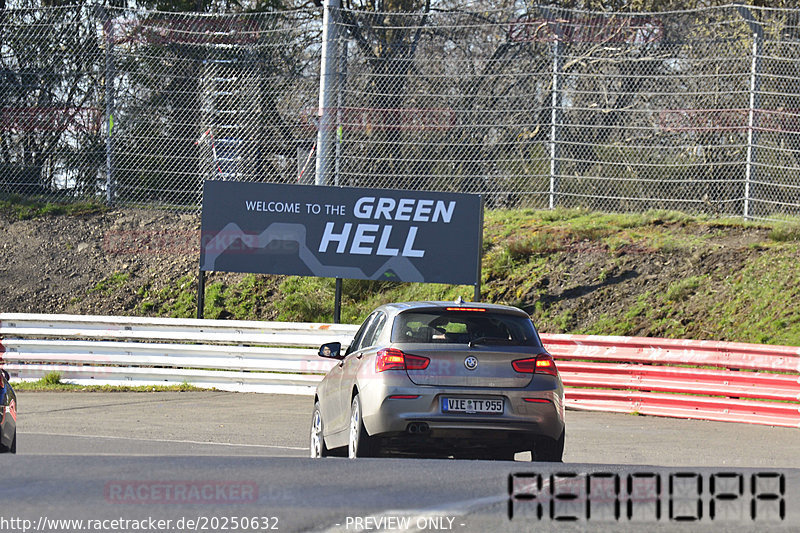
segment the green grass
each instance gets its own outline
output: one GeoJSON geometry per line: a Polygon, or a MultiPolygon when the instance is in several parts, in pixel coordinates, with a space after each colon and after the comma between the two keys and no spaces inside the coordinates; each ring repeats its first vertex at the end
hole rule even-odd
{"type": "MultiPolygon", "coordinates": [[[[204,317],[210,319],[257,319],[263,316],[272,288],[267,276],[248,274],[232,286],[209,277],[205,288],[204,317]]],[[[197,304],[197,274],[183,276],[177,280],[157,290],[149,284],[139,287],[137,293],[140,299],[137,310],[140,314],[154,316],[166,316],[180,318],[190,318],[196,316],[197,304]]]]}
{"type": "Polygon", "coordinates": [[[629,336],[635,326],[632,321],[625,319],[621,319],[617,316],[606,314],[601,314],[592,325],[586,328],[577,330],[576,333],[590,335],[608,335],[629,336]]]}
{"type": "Polygon", "coordinates": [[[795,303],[800,295],[800,221],[790,219],[774,222],[747,221],[737,218],[714,218],[667,211],[650,211],[642,214],[610,215],[573,209],[541,212],[528,210],[488,212],[486,218],[486,253],[484,257],[484,294],[489,301],[503,301],[525,307],[543,331],[571,333],[687,337],[800,345],[800,314],[795,303]],[[579,320],[573,309],[560,307],[558,299],[552,306],[540,306],[538,300],[549,293],[538,281],[547,278],[559,278],[559,284],[569,289],[571,272],[563,269],[576,257],[584,256],[582,268],[588,270],[596,266],[585,258],[585,253],[606,254],[597,260],[595,282],[599,287],[622,265],[638,265],[627,256],[631,247],[638,254],[662,256],[661,262],[683,261],[690,265],[701,262],[704,256],[731,247],[720,240],[735,235],[751,236],[737,251],[747,266],[741,271],[725,263],[710,266],[679,279],[669,279],[656,275],[657,289],[626,295],[618,313],[597,313],[589,320],[579,320]]]}
{"type": "Polygon", "coordinates": [[[770,239],[777,242],[795,242],[800,241],[800,223],[780,223],[772,228],[769,234],[770,239]]]}
{"type": "Polygon", "coordinates": [[[670,285],[665,294],[666,300],[671,302],[682,301],[692,296],[707,278],[704,276],[694,276],[677,281],[670,285]]]}
{"type": "MultiPolygon", "coordinates": [[[[473,287],[438,284],[423,284],[360,280],[343,280],[342,323],[359,323],[376,307],[385,303],[396,301],[439,300],[456,300],[459,296],[470,301],[474,291],[473,287]]],[[[278,290],[284,297],[275,302],[278,313],[277,321],[332,322],[335,291],[335,280],[323,278],[306,278],[293,276],[285,279],[278,290]]]]}
{"type": "Polygon", "coordinates": [[[137,294],[141,299],[137,309],[140,313],[146,315],[163,316],[179,318],[191,318],[196,316],[197,302],[196,288],[197,284],[196,276],[188,274],[158,290],[153,290],[149,284],[137,289],[137,294]]]}
{"type": "Polygon", "coordinates": [[[207,390],[194,387],[186,382],[176,385],[150,386],[122,386],[100,385],[79,385],[61,382],[62,377],[60,373],[56,372],[49,372],[43,378],[32,382],[28,381],[12,383],[15,391],[52,391],[99,392],[185,392],[207,390]]]}
{"type": "Polygon", "coordinates": [[[61,384],[61,374],[57,372],[48,372],[40,381],[43,386],[53,386],[61,384]]]}
{"type": "MultiPolygon", "coordinates": [[[[556,209],[552,211],[523,210],[492,210],[486,213],[484,243],[487,252],[491,252],[493,247],[499,246],[503,248],[493,255],[506,265],[533,257],[565,251],[582,249],[580,243],[594,243],[597,249],[616,251],[627,245],[637,243],[655,251],[671,252],[695,247],[703,242],[702,238],[688,235],[681,229],[687,226],[706,224],[710,219],[672,211],[649,211],[639,214],[610,214],[593,212],[580,209],[556,209]]],[[[508,269],[501,267],[496,273],[501,274],[508,269]]]]}
{"type": "Polygon", "coordinates": [[[107,294],[126,284],[129,279],[129,273],[121,273],[117,272],[96,284],[93,288],[89,289],[88,293],[96,293],[107,294]]]}
{"type": "Polygon", "coordinates": [[[252,274],[246,274],[242,280],[231,286],[220,283],[213,283],[207,287],[205,298],[204,316],[208,318],[220,318],[224,316],[235,319],[247,319],[260,314],[271,289],[264,276],[259,276],[252,274]]]}
{"type": "Polygon", "coordinates": [[[760,254],[743,270],[730,277],[720,286],[718,295],[711,304],[709,311],[715,319],[717,332],[722,336],[748,342],[777,344],[800,345],[800,308],[796,305],[800,298],[800,244],[788,243],[766,254],[760,254]]]}
{"type": "Polygon", "coordinates": [[[0,210],[15,220],[25,220],[49,216],[58,216],[62,215],[79,216],[96,214],[109,210],[106,206],[94,200],[75,202],[61,202],[44,199],[28,198],[17,195],[13,195],[5,200],[0,200],[0,210]]]}

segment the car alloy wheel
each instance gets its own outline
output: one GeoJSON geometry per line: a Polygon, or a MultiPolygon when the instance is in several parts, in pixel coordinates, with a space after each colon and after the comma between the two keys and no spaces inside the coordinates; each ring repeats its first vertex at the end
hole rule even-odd
{"type": "Polygon", "coordinates": [[[348,457],[352,459],[360,457],[369,457],[375,454],[373,439],[367,433],[363,423],[359,396],[356,394],[353,399],[351,406],[350,426],[348,448],[348,457]]]}
{"type": "Polygon", "coordinates": [[[324,442],[323,429],[323,423],[318,403],[315,405],[314,412],[312,416],[312,420],[310,434],[310,456],[313,458],[319,458],[324,457],[327,455],[324,442]]]}
{"type": "Polygon", "coordinates": [[[358,457],[358,451],[360,427],[361,422],[360,413],[360,406],[356,396],[353,401],[351,408],[350,430],[349,435],[348,457],[352,459],[358,457]]]}

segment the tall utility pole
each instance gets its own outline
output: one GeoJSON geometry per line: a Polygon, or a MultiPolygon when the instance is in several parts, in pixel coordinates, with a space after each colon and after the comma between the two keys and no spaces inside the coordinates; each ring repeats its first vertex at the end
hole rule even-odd
{"type": "MultiPolygon", "coordinates": [[[[331,183],[330,175],[335,174],[335,181],[338,186],[338,139],[337,124],[339,117],[339,109],[334,109],[333,106],[341,107],[338,88],[341,69],[338,59],[338,39],[336,22],[338,18],[338,11],[341,6],[341,0],[325,0],[323,16],[323,28],[320,73],[319,114],[316,160],[315,185],[327,185],[331,183]]],[[[342,289],[342,280],[337,277],[335,288],[334,323],[340,323],[342,289]]]]}
{"type": "Polygon", "coordinates": [[[315,185],[328,185],[335,152],[336,142],[336,111],[334,107],[337,95],[336,87],[338,80],[338,49],[336,21],[341,4],[341,0],[325,0],[323,16],[323,29],[320,74],[319,109],[319,125],[317,141],[316,168],[315,185]]]}

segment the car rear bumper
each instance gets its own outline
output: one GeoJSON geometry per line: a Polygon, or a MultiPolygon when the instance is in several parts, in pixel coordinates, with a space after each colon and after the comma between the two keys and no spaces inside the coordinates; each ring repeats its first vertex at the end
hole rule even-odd
{"type": "Polygon", "coordinates": [[[564,428],[563,389],[559,380],[554,379],[540,380],[523,389],[446,388],[411,385],[393,386],[375,383],[360,392],[366,396],[362,415],[365,426],[370,435],[401,437],[407,433],[410,437],[418,437],[409,432],[409,424],[422,423],[426,425],[425,437],[431,439],[473,439],[477,441],[490,441],[507,438],[524,438],[534,435],[541,435],[556,439],[560,436],[564,428]],[[502,414],[487,414],[447,413],[442,410],[442,397],[455,397],[479,399],[503,399],[504,407],[502,414]],[[526,402],[523,398],[543,400],[543,404],[526,402]],[[398,396],[418,396],[415,398],[398,398],[398,396]]]}

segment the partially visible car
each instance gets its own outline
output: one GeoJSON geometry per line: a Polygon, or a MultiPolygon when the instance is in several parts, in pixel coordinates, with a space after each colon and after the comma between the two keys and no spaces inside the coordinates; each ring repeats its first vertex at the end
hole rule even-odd
{"type": "Polygon", "coordinates": [[[516,452],[530,451],[534,461],[562,461],[565,437],[563,386],[553,358],[548,354],[529,316],[518,308],[489,304],[460,302],[417,302],[393,303],[379,307],[368,316],[343,354],[340,341],[322,345],[318,355],[338,361],[317,387],[310,431],[311,457],[347,453],[350,458],[374,456],[386,452],[411,453],[442,457],[513,460],[516,452]]]}
{"type": "Polygon", "coordinates": [[[10,377],[7,371],[3,369],[0,373],[0,380],[2,387],[0,390],[0,408],[2,408],[2,414],[0,418],[0,453],[16,453],[16,428],[17,410],[16,395],[10,383],[10,377]]]}

